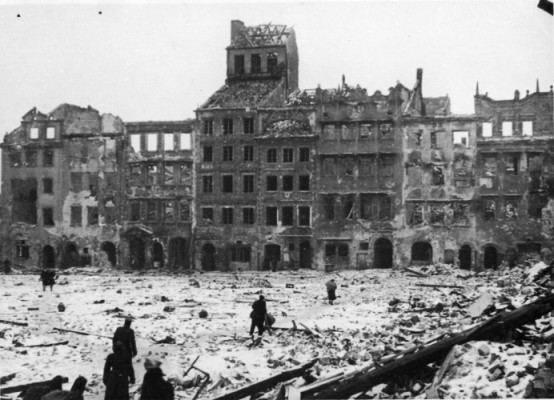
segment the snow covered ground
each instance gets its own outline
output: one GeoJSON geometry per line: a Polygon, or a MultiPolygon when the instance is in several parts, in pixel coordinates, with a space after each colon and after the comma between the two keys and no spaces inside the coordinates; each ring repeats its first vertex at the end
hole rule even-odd
{"type": "MultiPolygon", "coordinates": [[[[477,322],[467,316],[464,307],[481,293],[487,291],[497,297],[507,290],[505,283],[498,285],[498,273],[476,276],[465,271],[452,270],[445,274],[422,278],[388,270],[345,271],[329,274],[311,270],[267,272],[217,273],[195,273],[191,275],[145,274],[86,269],[61,275],[53,292],[43,292],[37,275],[0,275],[1,290],[0,319],[29,323],[26,327],[0,323],[0,375],[17,374],[6,386],[50,379],[57,374],[69,377],[68,389],[78,374],[88,378],[87,399],[103,399],[102,372],[105,358],[111,351],[111,337],[126,315],[134,316],[133,328],[137,338],[138,356],[133,359],[137,383],[131,387],[131,392],[138,392],[144,373],[143,360],[152,354],[160,358],[165,374],[176,381],[193,378],[200,373],[193,370],[183,379],[183,374],[198,355],[197,367],[209,373],[214,383],[220,382],[219,387],[202,394],[201,398],[212,398],[225,392],[271,376],[317,357],[316,377],[358,369],[390,351],[400,351],[443,333],[459,332],[477,322]],[[267,310],[277,318],[276,326],[290,328],[293,320],[319,332],[315,337],[299,332],[280,330],[265,336],[260,346],[248,347],[252,342],[249,336],[251,304],[261,292],[267,297],[267,310]],[[325,283],[333,276],[338,285],[336,305],[327,305],[325,283]],[[87,336],[56,331],[52,328],[76,330],[107,336],[87,336]],[[419,283],[463,286],[459,288],[419,287],[419,283]],[[69,344],[47,347],[28,347],[63,341],[69,344]],[[168,336],[174,340],[175,344],[155,344],[168,336]],[[436,307],[436,312],[410,312],[428,307],[436,307]],[[202,320],[198,315],[201,310],[207,310],[208,318],[202,320]],[[59,302],[66,306],[65,312],[58,312],[59,302]]],[[[462,397],[470,397],[475,390],[488,396],[493,391],[466,386],[476,379],[470,372],[464,375],[452,375],[452,382],[444,390],[455,390],[462,397]]],[[[520,373],[518,383],[503,391],[495,388],[500,397],[522,397],[525,385],[531,376],[520,373]]],[[[523,354],[534,367],[544,359],[539,351],[522,348],[513,357],[523,354]]],[[[177,398],[192,398],[198,387],[186,389],[176,385],[177,398]]],[[[512,303],[524,303],[519,284],[512,303]]],[[[496,355],[499,351],[496,345],[489,344],[496,355]]],[[[501,357],[509,357],[510,352],[505,351],[501,357]]]]}

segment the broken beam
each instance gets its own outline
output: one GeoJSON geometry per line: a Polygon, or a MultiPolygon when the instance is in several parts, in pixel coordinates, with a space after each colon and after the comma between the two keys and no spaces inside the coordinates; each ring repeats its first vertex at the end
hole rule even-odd
{"type": "Polygon", "coordinates": [[[66,345],[70,342],[66,341],[62,341],[62,342],[49,343],[43,344],[30,345],[24,346],[29,348],[38,347],[48,347],[60,345],[66,345]]]}
{"type": "Polygon", "coordinates": [[[22,322],[13,321],[5,320],[0,320],[0,323],[15,325],[20,326],[28,326],[28,323],[22,322]]]}
{"type": "Polygon", "coordinates": [[[463,289],[466,287],[457,285],[436,284],[417,283],[416,282],[415,286],[424,287],[443,288],[450,288],[463,289]]]}
{"type": "Polygon", "coordinates": [[[304,364],[297,368],[286,371],[274,376],[237,390],[218,397],[213,400],[238,400],[272,388],[277,384],[284,381],[301,376],[319,360],[315,359],[305,364],[304,364]]]}
{"type": "Polygon", "coordinates": [[[412,269],[407,267],[402,268],[406,271],[414,274],[421,277],[428,277],[430,276],[426,274],[412,269]]]}
{"type": "Polygon", "coordinates": [[[73,330],[55,327],[51,329],[61,332],[73,333],[81,335],[95,336],[100,337],[112,339],[112,337],[110,336],[96,334],[82,331],[73,330]]]}
{"type": "MultiPolygon", "coordinates": [[[[0,395],[13,393],[17,393],[21,392],[34,385],[43,385],[51,383],[51,380],[46,380],[48,381],[43,381],[26,384],[22,384],[20,385],[2,388],[0,388],[0,395]]],[[[62,383],[66,383],[68,382],[68,378],[66,377],[62,377],[62,383]]]]}

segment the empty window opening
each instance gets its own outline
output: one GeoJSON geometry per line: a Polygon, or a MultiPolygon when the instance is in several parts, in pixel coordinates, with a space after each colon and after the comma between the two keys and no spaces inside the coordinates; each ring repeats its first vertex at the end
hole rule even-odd
{"type": "Polygon", "coordinates": [[[247,175],[244,175],[243,178],[243,192],[246,193],[253,193],[254,191],[254,175],[249,175],[251,174],[247,175]]]}
{"type": "Polygon", "coordinates": [[[269,226],[277,226],[277,207],[266,207],[266,225],[269,226]]]}
{"type": "Polygon", "coordinates": [[[394,172],[394,158],[391,156],[387,156],[385,157],[381,157],[380,160],[380,166],[381,172],[383,176],[392,176],[394,172]]]}
{"type": "Polygon", "coordinates": [[[380,220],[387,220],[392,218],[392,201],[390,197],[388,196],[379,196],[379,216],[380,220]]]}
{"type": "Polygon", "coordinates": [[[154,221],[158,220],[158,202],[154,201],[148,201],[147,204],[147,220],[150,221],[154,221]]]}
{"type": "Polygon", "coordinates": [[[287,207],[282,207],[282,225],[285,226],[293,226],[294,224],[294,207],[286,206],[287,207]]]}
{"type": "Polygon", "coordinates": [[[16,255],[18,258],[27,259],[30,257],[29,247],[26,242],[26,240],[16,240],[16,255]]]}
{"type": "Polygon", "coordinates": [[[269,73],[273,75],[277,74],[278,70],[277,65],[278,67],[278,60],[277,53],[268,53],[267,56],[267,69],[269,73]]]}
{"type": "Polygon", "coordinates": [[[243,147],[243,160],[246,162],[253,161],[254,159],[254,147],[250,145],[248,145],[243,147]]]}
{"type": "Polygon", "coordinates": [[[456,225],[467,225],[469,222],[469,208],[468,204],[458,203],[454,203],[452,207],[453,209],[453,223],[456,225]]]}
{"type": "Polygon", "coordinates": [[[276,163],[277,161],[277,149],[273,148],[267,150],[267,163],[276,163]]]}
{"type": "Polygon", "coordinates": [[[518,218],[518,202],[515,200],[507,200],[505,206],[505,213],[506,219],[513,220],[517,220],[518,218]]]}
{"type": "Polygon", "coordinates": [[[31,128],[30,129],[30,139],[39,139],[39,128],[35,127],[31,128]]]}
{"type": "Polygon", "coordinates": [[[373,219],[372,204],[372,196],[368,194],[361,194],[360,199],[360,218],[364,220],[369,220],[373,219]]]}
{"type": "Polygon", "coordinates": [[[443,167],[434,165],[432,167],[432,177],[433,185],[444,185],[444,176],[443,167]]]}
{"type": "Polygon", "coordinates": [[[192,147],[191,138],[191,134],[189,133],[180,133],[179,138],[180,136],[180,141],[179,139],[180,145],[180,150],[190,150],[192,147]]]}
{"type": "Polygon", "coordinates": [[[204,120],[203,123],[203,133],[206,135],[213,135],[213,120],[204,120]]]}
{"type": "Polygon", "coordinates": [[[530,218],[537,219],[542,219],[542,210],[546,205],[548,201],[546,195],[543,195],[535,193],[531,193],[529,196],[528,214],[530,218]]]}
{"type": "Polygon", "coordinates": [[[496,201],[492,200],[486,200],[485,202],[484,215],[484,219],[487,220],[495,220],[496,218],[496,201]]]}
{"type": "Polygon", "coordinates": [[[245,60],[244,55],[235,55],[234,58],[234,71],[236,75],[244,75],[245,71],[245,60]]]}
{"type": "Polygon", "coordinates": [[[311,208],[308,206],[299,206],[298,209],[298,225],[301,226],[310,226],[311,214],[311,208]]]}
{"type": "Polygon", "coordinates": [[[419,264],[423,264],[423,265],[432,263],[433,255],[433,250],[431,245],[427,242],[415,242],[412,246],[411,253],[411,257],[412,263],[419,264]]]}
{"type": "Polygon", "coordinates": [[[154,133],[151,133],[147,134],[147,151],[151,151],[150,152],[159,150],[158,149],[158,134],[154,133]]]}
{"type": "Polygon", "coordinates": [[[322,195],[321,198],[322,215],[324,219],[329,220],[334,220],[335,218],[335,196],[333,195],[322,195]]]}
{"type": "Polygon", "coordinates": [[[431,205],[430,208],[430,223],[433,224],[442,224],[444,223],[445,213],[445,209],[443,205],[431,205]]]}
{"type": "Polygon", "coordinates": [[[343,195],[342,197],[341,195],[342,213],[342,218],[345,219],[353,219],[355,210],[354,209],[355,202],[354,201],[355,198],[354,195],[343,195]]]}
{"type": "Polygon", "coordinates": [[[278,177],[274,175],[270,175],[266,176],[266,190],[269,191],[277,191],[278,185],[278,177]]]}
{"type": "Polygon", "coordinates": [[[89,206],[87,207],[88,219],[88,226],[97,226],[99,222],[99,220],[98,207],[93,207],[89,206]]]}
{"type": "Polygon", "coordinates": [[[22,165],[22,155],[20,152],[16,151],[9,153],[9,157],[11,166],[16,167],[18,167],[22,165]]]}
{"type": "Polygon", "coordinates": [[[292,163],[293,161],[293,156],[294,152],[292,148],[284,148],[283,151],[283,162],[286,163],[292,163]]]}
{"type": "Polygon", "coordinates": [[[25,150],[26,165],[29,167],[35,167],[37,166],[37,162],[38,154],[36,150],[27,150],[26,152],[25,150]]]}
{"type": "Polygon", "coordinates": [[[131,146],[134,152],[139,152],[142,150],[141,145],[141,135],[137,134],[131,134],[130,136],[131,146]]]}
{"type": "Polygon", "coordinates": [[[222,124],[223,130],[223,135],[229,135],[233,134],[233,119],[227,118],[228,119],[223,119],[223,126],[222,124]]]}
{"type": "Polygon", "coordinates": [[[179,205],[180,209],[180,220],[183,221],[190,221],[191,217],[191,209],[190,204],[186,201],[181,201],[179,205]]]}
{"type": "Polygon", "coordinates": [[[251,57],[251,73],[260,73],[261,71],[261,55],[259,54],[252,54],[251,57]]]}
{"type": "Polygon", "coordinates": [[[130,169],[131,169],[131,183],[136,184],[143,184],[142,167],[139,165],[132,165],[130,169]]]}
{"type": "Polygon", "coordinates": [[[298,177],[299,183],[299,191],[309,191],[310,189],[310,176],[308,175],[301,175],[298,177]]]}
{"type": "Polygon", "coordinates": [[[158,166],[154,164],[151,164],[147,165],[147,185],[155,185],[159,184],[159,179],[158,166]]]}
{"type": "Polygon", "coordinates": [[[454,131],[453,134],[453,143],[455,146],[458,145],[464,147],[470,146],[469,145],[469,132],[467,131],[454,131]]]}
{"type": "Polygon", "coordinates": [[[349,176],[353,176],[354,174],[355,166],[355,162],[353,158],[351,157],[347,157],[342,160],[341,167],[341,175],[349,176]]]}
{"type": "Polygon", "coordinates": [[[242,210],[243,224],[249,225],[253,225],[255,222],[255,216],[254,207],[244,207],[242,210]]]}
{"type": "Polygon", "coordinates": [[[88,174],[89,187],[88,187],[90,194],[90,196],[95,196],[97,195],[98,187],[98,175],[94,174],[88,174]]]}
{"type": "Polygon", "coordinates": [[[513,132],[512,133],[513,127],[513,122],[511,121],[505,121],[503,122],[502,123],[502,136],[507,137],[508,137],[512,136],[513,132]]]}
{"type": "Polygon", "coordinates": [[[286,175],[282,177],[283,181],[283,191],[292,191],[294,186],[294,177],[291,175],[286,175]]]}
{"type": "Polygon", "coordinates": [[[12,179],[11,183],[12,197],[12,212],[13,222],[23,222],[32,224],[36,224],[37,218],[37,208],[36,204],[37,198],[37,180],[32,178],[27,179],[12,179]]]}
{"type": "Polygon", "coordinates": [[[393,137],[392,132],[393,134],[392,125],[393,124],[387,123],[381,123],[379,126],[381,138],[382,139],[386,140],[387,139],[392,139],[393,137]]]}
{"type": "Polygon", "coordinates": [[[141,203],[139,202],[131,202],[130,205],[130,220],[134,222],[137,222],[141,220],[141,203]]]}
{"type": "Polygon", "coordinates": [[[492,124],[491,122],[484,122],[482,126],[482,137],[493,137],[492,124]]]}
{"type": "Polygon", "coordinates": [[[310,149],[307,147],[301,147],[299,150],[299,162],[309,162],[310,160],[310,149]]]}
{"type": "Polygon", "coordinates": [[[360,158],[360,165],[359,174],[362,176],[373,176],[375,173],[375,162],[374,158],[370,157],[364,157],[360,158]]]}
{"type": "Polygon", "coordinates": [[[525,136],[532,136],[533,134],[533,121],[523,121],[522,126],[522,135],[525,136]]]}
{"type": "Polygon", "coordinates": [[[423,212],[423,205],[421,204],[413,204],[412,209],[412,211],[410,215],[410,224],[414,226],[420,225],[424,223],[423,212]]]}
{"type": "Polygon", "coordinates": [[[324,176],[336,176],[336,168],[335,159],[330,157],[323,159],[322,171],[324,176]]]}
{"type": "Polygon", "coordinates": [[[162,202],[162,207],[163,219],[166,221],[174,221],[175,214],[174,211],[174,206],[173,201],[166,201],[162,202]]]}
{"type": "Polygon", "coordinates": [[[222,191],[225,193],[232,193],[233,191],[233,175],[223,175],[222,178],[222,191]]]}
{"type": "Polygon", "coordinates": [[[213,147],[211,146],[203,146],[203,162],[212,162],[213,160],[213,147]]]}
{"type": "Polygon", "coordinates": [[[82,208],[79,204],[75,206],[71,206],[70,209],[70,216],[71,220],[70,221],[70,225],[74,227],[82,226],[82,208]]]}
{"type": "Polygon", "coordinates": [[[53,192],[53,179],[51,178],[43,178],[43,193],[48,194],[52,194],[53,192]]]}
{"type": "Polygon", "coordinates": [[[484,171],[483,172],[485,177],[493,177],[497,175],[497,157],[495,156],[487,156],[485,159],[484,167],[484,171]]]}
{"type": "Polygon", "coordinates": [[[54,226],[54,219],[53,212],[53,208],[43,208],[43,225],[48,226],[54,226]]]}
{"type": "Polygon", "coordinates": [[[505,170],[507,174],[510,174],[517,175],[519,171],[519,155],[515,154],[507,154],[505,157],[505,170]]]}
{"type": "Polygon", "coordinates": [[[174,134],[170,133],[166,133],[163,135],[164,141],[164,151],[173,151],[175,147],[175,139],[174,134]]]}
{"type": "Polygon", "coordinates": [[[213,223],[214,217],[213,212],[213,208],[211,207],[202,207],[201,211],[201,215],[204,222],[205,223],[213,223]]]}
{"type": "Polygon", "coordinates": [[[50,140],[55,139],[56,136],[55,133],[56,132],[55,127],[47,127],[46,132],[46,139],[50,140]]]}
{"type": "Polygon", "coordinates": [[[233,161],[233,147],[231,146],[223,146],[223,161],[225,162],[229,162],[233,161]]]}

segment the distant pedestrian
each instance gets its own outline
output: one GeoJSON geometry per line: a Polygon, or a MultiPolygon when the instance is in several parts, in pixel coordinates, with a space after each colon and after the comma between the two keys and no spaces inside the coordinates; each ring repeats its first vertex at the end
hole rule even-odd
{"type": "Polygon", "coordinates": [[[53,286],[56,282],[57,277],[55,270],[45,268],[41,273],[39,280],[40,281],[42,281],[43,289],[44,292],[46,288],[48,286],[49,286],[52,292],[53,286]]]}
{"type": "Polygon", "coordinates": [[[160,367],[161,363],[158,359],[146,358],[144,365],[146,372],[143,379],[140,400],[174,400],[174,388],[170,383],[163,379],[163,373],[160,367]]]}
{"type": "Polygon", "coordinates": [[[260,295],[258,300],[255,301],[252,305],[252,311],[250,315],[251,319],[252,319],[250,331],[250,336],[253,336],[254,328],[257,327],[260,337],[264,331],[264,326],[265,318],[267,313],[266,302],[264,296],[260,295]]]}
{"type": "Polygon", "coordinates": [[[326,283],[326,285],[328,296],[329,304],[332,305],[333,305],[333,301],[336,300],[336,293],[337,285],[334,280],[335,279],[332,279],[326,283]]]}
{"type": "Polygon", "coordinates": [[[103,375],[103,382],[106,387],[106,390],[104,400],[129,400],[129,383],[134,384],[135,382],[135,376],[131,358],[127,353],[122,342],[116,342],[114,346],[114,352],[108,355],[105,363],[103,375]]]}
{"type": "Polygon", "coordinates": [[[124,346],[127,353],[131,358],[137,355],[137,351],[134,331],[131,327],[132,319],[131,317],[127,317],[124,322],[124,326],[117,328],[114,334],[113,341],[114,346],[116,342],[121,342],[124,346]]]}
{"type": "Polygon", "coordinates": [[[23,400],[41,400],[43,396],[44,396],[51,392],[62,389],[63,379],[59,374],[49,381],[45,383],[39,384],[34,384],[28,387],[24,392],[23,396],[23,400]]]}
{"type": "Polygon", "coordinates": [[[3,263],[3,268],[4,274],[8,274],[11,273],[11,261],[6,258],[3,263]]]}
{"type": "Polygon", "coordinates": [[[70,391],[64,390],[55,390],[44,396],[43,396],[41,400],[83,400],[83,394],[85,390],[87,382],[87,379],[81,376],[79,376],[75,381],[70,391]]]}

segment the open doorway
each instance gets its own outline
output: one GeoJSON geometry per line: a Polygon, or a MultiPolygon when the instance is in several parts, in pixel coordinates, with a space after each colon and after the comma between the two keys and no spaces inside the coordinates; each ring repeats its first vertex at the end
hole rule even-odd
{"type": "Polygon", "coordinates": [[[393,250],[392,243],[388,239],[384,238],[379,238],[374,245],[374,259],[373,268],[392,268],[393,260],[393,250]]]}

